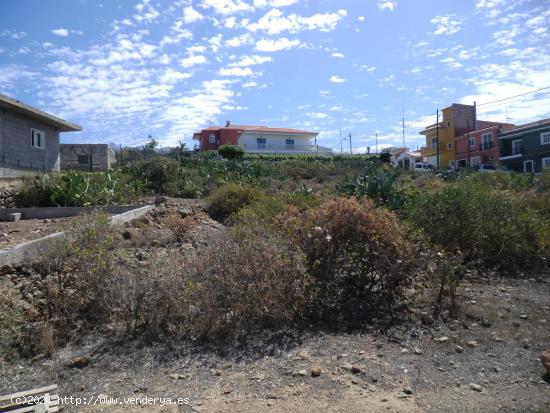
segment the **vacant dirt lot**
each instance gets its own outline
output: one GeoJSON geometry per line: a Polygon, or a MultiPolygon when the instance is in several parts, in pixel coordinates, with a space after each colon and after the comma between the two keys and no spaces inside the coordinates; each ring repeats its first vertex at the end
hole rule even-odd
{"type": "Polygon", "coordinates": [[[306,337],[282,340],[288,344],[267,344],[264,354],[237,352],[224,356],[185,346],[176,342],[161,346],[130,346],[88,338],[59,352],[51,359],[41,359],[2,366],[0,385],[3,393],[55,383],[60,385],[60,395],[91,399],[99,396],[117,398],[117,405],[65,406],[66,411],[133,411],[137,406],[121,405],[123,397],[180,397],[189,399],[189,404],[181,407],[143,405],[139,411],[163,412],[192,411],[212,412],[231,411],[254,412],[258,411],[421,412],[499,412],[506,411],[529,412],[550,412],[550,384],[543,379],[543,369],[538,357],[542,350],[550,347],[550,285],[547,278],[529,279],[518,281],[496,278],[467,283],[461,291],[462,308],[461,321],[431,320],[423,314],[417,322],[408,321],[383,333],[373,327],[351,334],[326,334],[319,332],[306,337]],[[83,354],[91,358],[84,368],[68,368],[66,363],[83,354]]]}

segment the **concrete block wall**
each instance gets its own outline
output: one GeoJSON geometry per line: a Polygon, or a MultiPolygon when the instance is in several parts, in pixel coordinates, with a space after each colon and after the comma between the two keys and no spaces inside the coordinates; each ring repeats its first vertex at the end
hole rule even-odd
{"type": "Polygon", "coordinates": [[[59,171],[60,167],[59,152],[59,131],[55,128],[49,125],[43,123],[6,110],[0,110],[0,162],[6,165],[43,171],[59,171]],[[45,134],[45,143],[44,148],[36,148],[31,146],[31,128],[42,130],[45,134]]]}
{"type": "Polygon", "coordinates": [[[60,147],[61,169],[80,169],[88,171],[90,170],[90,164],[88,159],[86,163],[79,163],[79,157],[89,157],[91,153],[92,163],[92,171],[104,171],[110,169],[116,160],[115,154],[109,146],[108,144],[61,144],[60,147]]]}

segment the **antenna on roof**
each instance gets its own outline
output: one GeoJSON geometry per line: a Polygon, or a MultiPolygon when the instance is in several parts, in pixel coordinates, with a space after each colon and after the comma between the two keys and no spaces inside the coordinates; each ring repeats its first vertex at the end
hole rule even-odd
{"type": "Polygon", "coordinates": [[[226,123],[226,125],[224,126],[229,127],[231,123],[230,124],[230,120],[227,120],[226,123]]]}

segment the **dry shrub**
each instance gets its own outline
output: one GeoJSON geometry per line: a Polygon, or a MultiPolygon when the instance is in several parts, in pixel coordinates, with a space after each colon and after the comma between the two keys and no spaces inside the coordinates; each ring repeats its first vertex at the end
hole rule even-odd
{"type": "Polygon", "coordinates": [[[196,225],[196,218],[193,216],[182,217],[181,215],[176,213],[172,213],[167,216],[162,222],[165,227],[170,229],[174,234],[178,241],[182,241],[189,229],[196,225]]]}
{"type": "Polygon", "coordinates": [[[320,317],[327,315],[341,316],[350,321],[355,317],[364,318],[369,310],[378,309],[387,309],[412,281],[417,271],[412,244],[406,240],[404,231],[398,224],[393,213],[381,208],[376,208],[369,199],[361,200],[338,198],[329,201],[314,209],[309,209],[304,212],[292,211],[280,219],[281,226],[285,227],[288,235],[305,253],[308,272],[313,277],[315,286],[315,295],[311,297],[311,309],[320,317]]]}
{"type": "Polygon", "coordinates": [[[146,266],[135,268],[131,268],[126,265],[120,265],[108,280],[109,292],[106,298],[105,306],[110,309],[112,316],[111,321],[124,327],[126,334],[135,337],[142,334],[145,339],[158,341],[181,330],[180,326],[185,325],[186,297],[184,279],[181,273],[183,266],[183,257],[179,254],[171,254],[167,257],[158,257],[154,259],[146,266]]]}
{"type": "Polygon", "coordinates": [[[15,349],[21,346],[25,340],[27,320],[25,314],[25,304],[15,286],[8,279],[2,279],[0,282],[0,359],[9,358],[15,353],[15,349]]]}
{"type": "Polygon", "coordinates": [[[303,312],[307,298],[309,286],[309,278],[305,271],[304,258],[299,250],[287,248],[284,241],[273,232],[252,220],[244,220],[230,232],[225,232],[212,244],[197,253],[183,269],[186,280],[189,308],[189,333],[194,337],[200,339],[221,340],[242,339],[258,334],[264,330],[276,330],[288,328],[303,312]]]}
{"type": "Polygon", "coordinates": [[[108,292],[108,281],[114,270],[113,250],[114,230],[110,225],[110,219],[107,214],[95,213],[79,217],[72,222],[71,226],[65,230],[66,242],[59,242],[52,245],[39,262],[34,265],[34,269],[43,276],[44,280],[41,286],[45,302],[44,317],[51,322],[58,342],[62,342],[85,329],[87,324],[107,319],[109,315],[108,308],[104,305],[106,296],[108,292]]]}

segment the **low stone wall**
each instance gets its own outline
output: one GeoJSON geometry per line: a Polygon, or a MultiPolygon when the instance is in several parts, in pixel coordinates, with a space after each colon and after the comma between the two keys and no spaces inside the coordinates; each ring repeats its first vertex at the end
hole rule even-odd
{"type": "Polygon", "coordinates": [[[69,217],[90,213],[96,211],[100,211],[115,215],[136,209],[136,206],[111,206],[109,207],[48,207],[26,208],[8,208],[0,209],[0,221],[10,221],[9,216],[14,213],[21,213],[21,219],[49,219],[69,217]]]}
{"type": "MultiPolygon", "coordinates": [[[[0,250],[0,267],[18,265],[34,262],[38,260],[47,248],[53,244],[65,241],[65,233],[58,232],[35,240],[25,242],[8,249],[0,250]]],[[[131,221],[144,215],[149,211],[155,207],[151,205],[131,209],[113,216],[111,220],[112,224],[119,224],[131,221]]]]}

